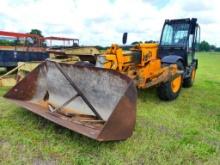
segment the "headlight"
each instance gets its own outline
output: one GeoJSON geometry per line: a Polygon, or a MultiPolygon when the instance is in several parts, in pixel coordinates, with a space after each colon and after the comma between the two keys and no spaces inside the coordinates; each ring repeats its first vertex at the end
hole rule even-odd
{"type": "Polygon", "coordinates": [[[104,56],[98,56],[97,61],[98,62],[102,64],[104,64],[106,61],[106,57],[104,56]]]}
{"type": "Polygon", "coordinates": [[[105,56],[100,55],[97,57],[96,66],[96,67],[103,68],[104,68],[104,63],[106,63],[106,61],[107,61],[105,56]]]}

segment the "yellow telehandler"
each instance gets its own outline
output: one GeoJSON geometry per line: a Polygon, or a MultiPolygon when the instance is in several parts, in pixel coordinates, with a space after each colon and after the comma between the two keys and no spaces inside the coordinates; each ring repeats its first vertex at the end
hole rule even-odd
{"type": "MultiPolygon", "coordinates": [[[[188,19],[166,20],[164,24],[159,45],[156,43],[145,43],[132,46],[129,51],[123,50],[123,46],[119,46],[115,43],[101,55],[97,57],[95,66],[89,63],[81,62],[73,64],[58,63],[53,61],[46,61],[37,67],[15,86],[6,93],[4,97],[41,116],[58,124],[96,140],[101,141],[122,140],[131,136],[135,125],[136,117],[136,108],[137,92],[136,88],[148,88],[152,86],[156,86],[160,98],[164,100],[173,100],[178,96],[182,86],[189,87],[193,85],[198,62],[195,58],[195,51],[197,43],[199,39],[200,29],[196,18],[188,19]]],[[[125,44],[127,39],[127,32],[123,36],[123,44],[125,44]]]]}

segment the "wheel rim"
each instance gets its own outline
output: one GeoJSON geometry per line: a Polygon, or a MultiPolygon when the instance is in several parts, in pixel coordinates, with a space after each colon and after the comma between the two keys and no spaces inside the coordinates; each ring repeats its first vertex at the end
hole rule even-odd
{"type": "Polygon", "coordinates": [[[196,72],[195,69],[195,67],[192,71],[191,75],[192,81],[194,81],[196,72]]]}
{"type": "Polygon", "coordinates": [[[172,80],[171,84],[171,88],[174,93],[175,93],[180,89],[181,85],[181,80],[182,80],[181,76],[178,76],[178,77],[173,80],[172,80]]]}

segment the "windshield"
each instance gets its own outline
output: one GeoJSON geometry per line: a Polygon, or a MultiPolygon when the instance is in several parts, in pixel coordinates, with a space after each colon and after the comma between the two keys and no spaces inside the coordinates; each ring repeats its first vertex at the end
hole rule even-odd
{"type": "Polygon", "coordinates": [[[189,28],[189,24],[176,23],[174,24],[167,24],[165,25],[161,40],[160,45],[169,46],[182,46],[180,47],[187,45],[187,41],[189,28]]]}

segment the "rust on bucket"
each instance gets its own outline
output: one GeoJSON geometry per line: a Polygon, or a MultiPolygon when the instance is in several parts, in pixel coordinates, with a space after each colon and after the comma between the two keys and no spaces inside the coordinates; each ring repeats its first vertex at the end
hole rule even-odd
{"type": "Polygon", "coordinates": [[[136,115],[136,107],[137,93],[136,88],[132,80],[126,76],[116,71],[92,67],[78,66],[71,64],[58,63],[50,61],[45,61],[31,72],[21,81],[4,95],[4,97],[17,104],[53,122],[63,126],[69,129],[96,140],[101,141],[121,140],[126,139],[131,136],[135,125],[136,115]]]}

